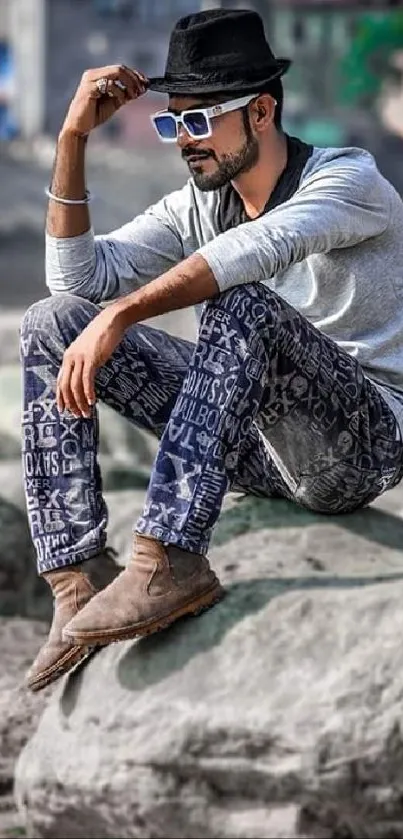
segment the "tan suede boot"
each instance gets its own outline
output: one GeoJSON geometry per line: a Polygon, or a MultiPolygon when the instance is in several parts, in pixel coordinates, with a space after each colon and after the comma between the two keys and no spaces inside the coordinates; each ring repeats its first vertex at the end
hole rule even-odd
{"type": "Polygon", "coordinates": [[[137,535],[135,540],[134,555],[128,566],[115,581],[95,597],[65,627],[63,636],[72,643],[85,646],[102,645],[112,642],[150,634],[168,626],[178,618],[187,614],[196,614],[219,601],[223,595],[223,590],[206,557],[186,551],[172,545],[165,547],[159,542],[148,537],[137,535]]]}
{"type": "Polygon", "coordinates": [[[111,549],[106,549],[97,555],[79,564],[44,573],[43,576],[51,587],[54,598],[54,609],[53,620],[48,638],[40,650],[26,677],[26,685],[33,691],[39,691],[61,676],[90,654],[91,650],[76,645],[62,638],[62,629],[99,591],[110,583],[122,570],[113,557],[111,549]]]}

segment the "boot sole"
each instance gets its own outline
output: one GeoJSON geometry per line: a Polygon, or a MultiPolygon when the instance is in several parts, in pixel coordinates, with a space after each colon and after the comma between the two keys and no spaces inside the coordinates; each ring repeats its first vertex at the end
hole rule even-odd
{"type": "Polygon", "coordinates": [[[77,632],[71,635],[66,631],[62,634],[65,638],[77,644],[103,646],[114,642],[133,639],[150,635],[168,627],[179,618],[189,615],[196,616],[200,614],[218,603],[224,597],[224,590],[220,584],[215,584],[213,588],[205,592],[195,600],[190,601],[168,615],[146,624],[140,625],[135,625],[114,630],[105,630],[102,632],[85,632],[81,633],[77,632]]]}
{"type": "Polygon", "coordinates": [[[38,692],[51,684],[61,677],[69,672],[79,664],[92,655],[94,649],[77,646],[71,649],[66,655],[50,668],[40,674],[34,679],[26,682],[27,687],[33,692],[38,692]]]}

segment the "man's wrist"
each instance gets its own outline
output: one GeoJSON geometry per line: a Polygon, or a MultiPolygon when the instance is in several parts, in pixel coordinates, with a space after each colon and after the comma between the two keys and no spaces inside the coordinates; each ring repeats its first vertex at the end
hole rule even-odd
{"type": "Polygon", "coordinates": [[[59,133],[58,138],[58,144],[63,143],[76,143],[85,147],[88,141],[89,134],[83,134],[72,128],[67,125],[63,125],[59,133]]]}
{"type": "Polygon", "coordinates": [[[108,307],[114,323],[123,332],[134,323],[137,322],[135,312],[135,304],[131,295],[130,296],[130,300],[126,297],[121,298],[113,303],[108,307]]]}

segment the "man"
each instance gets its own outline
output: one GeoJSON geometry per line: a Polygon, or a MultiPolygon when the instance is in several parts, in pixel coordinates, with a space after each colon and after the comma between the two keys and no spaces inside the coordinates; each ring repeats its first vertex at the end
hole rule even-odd
{"type": "Polygon", "coordinates": [[[280,78],[291,62],[273,56],[256,12],[215,10],[181,18],[171,36],[165,77],[150,80],[123,66],[85,72],[59,136],[47,221],[47,282],[53,296],[30,307],[21,328],[25,386],[24,443],[27,503],[39,569],[56,595],[51,636],[31,668],[27,682],[35,691],[68,670],[95,645],[147,634],[217,602],[223,591],[205,556],[225,493],[230,488],[265,497],[282,496],[322,513],[340,513],[363,507],[402,477],[403,375],[403,204],[394,189],[379,173],[371,155],[359,149],[318,149],[286,136],[281,129],[282,89],[280,78]],[[153,117],[161,140],[176,142],[191,173],[187,184],[117,231],[94,239],[88,212],[84,159],[88,134],[127,102],[142,95],[148,88],[169,93],[168,110],[153,117]],[[96,458],[97,431],[95,402],[100,399],[161,439],[142,516],[136,524],[132,561],[121,574],[105,549],[107,517],[96,458]],[[148,317],[197,304],[201,323],[195,346],[141,324],[148,317]],[[114,300],[102,310],[100,302],[114,300]]]}

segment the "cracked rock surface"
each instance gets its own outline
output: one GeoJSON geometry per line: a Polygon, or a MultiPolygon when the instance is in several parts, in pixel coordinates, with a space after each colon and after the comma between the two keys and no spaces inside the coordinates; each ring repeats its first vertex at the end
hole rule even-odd
{"type": "Polygon", "coordinates": [[[402,490],[398,487],[361,513],[333,518],[314,516],[286,502],[228,498],[217,529],[210,559],[228,590],[224,601],[199,617],[183,619],[157,636],[107,646],[56,687],[37,729],[20,756],[16,774],[16,799],[28,836],[70,839],[74,837],[168,839],[222,839],[321,838],[391,839],[403,836],[402,759],[403,635],[402,490]]]}

